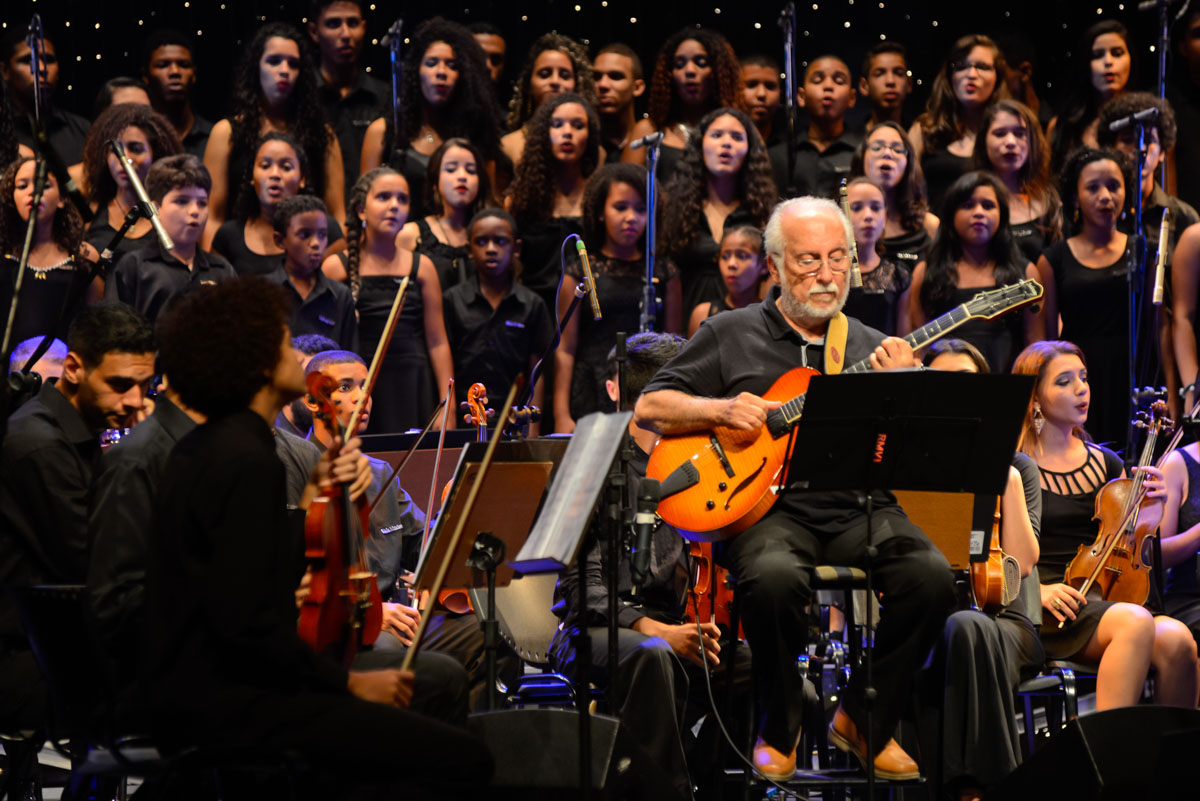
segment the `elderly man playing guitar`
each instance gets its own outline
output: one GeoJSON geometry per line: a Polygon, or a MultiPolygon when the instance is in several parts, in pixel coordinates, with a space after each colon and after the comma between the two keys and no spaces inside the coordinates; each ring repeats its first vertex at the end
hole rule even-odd
{"type": "MultiPolygon", "coordinates": [[[[832,201],[808,197],[785,201],[775,208],[764,232],[770,272],[779,284],[762,303],[708,318],[684,350],[657,374],[636,404],[636,423],[665,436],[714,429],[735,430],[754,440],[766,424],[778,438],[780,402],[763,399],[775,381],[798,365],[835,373],[845,364],[867,359],[873,369],[886,370],[916,366],[910,341],[888,337],[840,314],[849,290],[852,232],[846,218],[832,201]]],[[[802,718],[803,680],[796,659],[805,650],[811,592],[808,568],[819,563],[862,566],[866,555],[866,515],[859,498],[852,492],[791,491],[755,507],[761,519],[724,544],[722,560],[737,576],[745,631],[751,645],[761,716],[754,759],[759,771],[772,780],[792,778],[802,718]]],[[[867,754],[865,677],[856,672],[831,725],[831,739],[883,779],[917,778],[917,765],[891,737],[909,692],[909,685],[955,602],[948,562],[919,529],[908,520],[890,493],[877,492],[873,500],[874,576],[884,604],[875,639],[873,679],[877,693],[870,720],[875,754],[867,754]]],[[[722,474],[720,491],[729,492],[722,474]]],[[[712,446],[726,465],[720,446],[712,446]]]]}

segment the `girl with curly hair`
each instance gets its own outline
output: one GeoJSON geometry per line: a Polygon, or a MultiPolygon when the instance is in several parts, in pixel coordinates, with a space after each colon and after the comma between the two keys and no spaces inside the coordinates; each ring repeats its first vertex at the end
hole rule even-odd
{"type": "Polygon", "coordinates": [[[1129,288],[1127,280],[1131,238],[1119,229],[1119,221],[1129,207],[1133,168],[1126,157],[1117,150],[1081,148],[1068,158],[1059,182],[1068,237],[1049,247],[1038,261],[1039,280],[1045,288],[1046,339],[1066,338],[1080,347],[1091,362],[1092,407],[1087,430],[1100,442],[1125,443],[1129,417],[1128,336],[1129,314],[1129,288]]]}
{"type": "Polygon", "coordinates": [[[221,224],[228,218],[242,178],[249,175],[258,140],[266,133],[276,131],[291,133],[300,144],[310,162],[315,164],[308,183],[314,194],[323,197],[330,214],[339,220],[345,217],[343,164],[340,147],[319,103],[317,74],[307,40],[293,27],[285,23],[270,23],[260,28],[246,48],[235,75],[232,114],[214,124],[204,155],[204,162],[212,177],[209,216],[202,246],[209,248],[221,224]]]}
{"type": "Polygon", "coordinates": [[[521,255],[521,282],[539,294],[551,309],[554,305],[560,271],[560,244],[570,233],[580,233],[585,183],[599,165],[601,146],[599,120],[593,108],[580,94],[556,94],[539,107],[530,123],[521,165],[506,201],[507,208],[516,219],[523,243],[521,255]]]}
{"type": "MultiPolygon", "coordinates": [[[[143,186],[153,160],[182,153],[182,145],[169,121],[150,107],[140,104],[125,103],[111,106],[100,114],[92,125],[85,143],[77,180],[85,187],[89,200],[97,212],[87,229],[85,238],[96,251],[104,250],[123,223],[127,212],[138,203],[137,195],[117,157],[108,144],[109,140],[115,140],[122,144],[143,186]]],[[[153,241],[151,222],[141,217],[117,246],[114,260],[153,241]]]]}
{"type": "Polygon", "coordinates": [[[410,206],[410,191],[404,176],[390,167],[378,167],[362,175],[355,184],[350,195],[346,229],[347,249],[327,258],[321,267],[328,277],[349,283],[354,296],[359,320],[360,354],[369,364],[381,338],[402,277],[411,276],[410,285],[376,384],[372,412],[367,433],[396,433],[424,426],[438,398],[445,396],[454,369],[442,312],[442,292],[436,269],[430,259],[397,246],[397,237],[407,218],[410,206]]]}
{"type": "Polygon", "coordinates": [[[922,169],[907,135],[900,125],[892,121],[884,121],[869,129],[852,159],[850,176],[868,178],[884,190],[887,217],[880,245],[883,257],[902,265],[910,271],[923,260],[939,224],[938,218],[929,212],[922,169]]]}
{"type": "Polygon", "coordinates": [[[664,210],[661,241],[663,251],[678,267],[682,283],[683,307],[688,314],[700,303],[719,299],[724,293],[716,259],[725,228],[742,224],[764,227],[777,200],[777,194],[765,145],[748,115],[735,108],[719,108],[708,113],[699,121],[698,134],[689,141],[674,176],[666,188],[666,195],[670,200],[664,210]]]}
{"type": "Polygon", "coordinates": [[[1123,24],[1115,20],[1102,20],[1086,29],[1072,52],[1072,62],[1067,76],[1068,86],[1061,112],[1049,121],[1047,136],[1050,142],[1050,170],[1059,176],[1070,154],[1081,147],[1100,148],[1097,136],[1100,108],[1110,100],[1124,92],[1129,84],[1133,66],[1129,32],[1123,24]]]}
{"type": "MultiPolygon", "coordinates": [[[[240,275],[268,275],[282,268],[284,249],[275,242],[274,212],[281,202],[300,193],[307,185],[309,166],[302,147],[289,133],[271,132],[262,137],[257,144],[250,174],[240,182],[233,217],[219,227],[212,244],[212,251],[225,257],[240,275]]],[[[342,230],[333,216],[326,214],[328,241],[326,256],[344,249],[346,243],[342,230]]]]}
{"type": "MultiPolygon", "coordinates": [[[[1010,200],[1007,189],[993,174],[982,171],[974,171],[961,176],[946,193],[941,209],[943,223],[939,227],[927,262],[916,265],[906,297],[910,331],[969,300],[981,291],[1015,283],[1024,278],[1040,278],[1037,268],[1016,248],[1009,225],[1010,200]]],[[[1001,371],[1007,371],[1024,343],[1044,339],[1044,318],[1029,307],[1023,316],[1012,314],[989,320],[971,320],[956,331],[958,337],[972,344],[983,353],[988,363],[1001,371]]]]}
{"type": "Polygon", "coordinates": [[[393,136],[391,114],[372,122],[364,137],[361,164],[362,173],[386,163],[405,175],[413,195],[412,217],[417,218],[440,212],[437,205],[427,205],[426,172],[431,155],[450,138],[470,139],[483,155],[478,165],[495,175],[495,161],[500,155],[500,112],[497,106],[484,53],[471,33],[464,26],[436,17],[418,26],[407,49],[400,93],[401,129],[398,137],[393,136]]]}
{"type": "MultiPolygon", "coordinates": [[[[649,213],[646,197],[646,169],[637,165],[619,163],[602,166],[587,183],[583,204],[583,237],[589,253],[603,318],[596,322],[583,306],[568,322],[555,355],[554,407],[555,431],[572,432],[575,420],[594,411],[614,411],[606,393],[607,355],[618,333],[638,330],[644,297],[645,275],[645,232],[649,213]]],[[[677,272],[668,260],[655,260],[656,295],[659,303],[655,313],[655,330],[679,334],[682,326],[680,285],[677,272]]],[[[571,280],[565,280],[558,292],[558,311],[565,310],[584,274],[576,259],[567,267],[571,280]]]]}
{"type": "MultiPolygon", "coordinates": [[[[52,174],[47,176],[46,185],[35,215],[34,234],[11,340],[14,345],[34,336],[50,334],[65,341],[71,314],[58,325],[64,299],[83,281],[98,258],[97,252],[83,240],[83,222],[76,208],[59,194],[57,181],[52,174]]],[[[34,176],[37,165],[33,158],[19,157],[0,174],[0,306],[6,313],[10,305],[26,231],[32,209],[34,176]]],[[[87,301],[99,300],[103,294],[103,279],[98,277],[87,290],[87,301]]]]}
{"type": "MultiPolygon", "coordinates": [[[[698,135],[696,127],[709,112],[721,107],[746,109],[740,67],[734,49],[722,35],[714,31],[689,27],[678,31],[665,42],[657,55],[650,87],[648,104],[649,116],[636,124],[629,135],[631,141],[658,132],[663,133],[657,175],[665,182],[670,180],[690,141],[698,135]]],[[[645,148],[633,149],[627,146],[621,160],[646,165],[645,148]]]]}
{"type": "Polygon", "coordinates": [[[426,205],[436,210],[422,218],[406,223],[396,243],[402,248],[415,251],[429,257],[435,265],[444,290],[467,280],[471,267],[468,257],[468,224],[477,212],[493,203],[490,181],[481,151],[466,139],[456,137],[443,142],[430,157],[426,179],[426,205]]]}
{"type": "Polygon", "coordinates": [[[1008,97],[1006,65],[1001,51],[994,41],[987,36],[972,34],[957,39],[936,77],[925,110],[909,129],[909,136],[927,181],[931,206],[940,209],[942,196],[957,178],[970,169],[975,140],[981,128],[983,112],[998,100],[1008,97]]]}
{"type": "Polygon", "coordinates": [[[1027,258],[1035,262],[1047,247],[1061,238],[1061,201],[1050,179],[1048,146],[1035,114],[1030,108],[1015,100],[1003,99],[988,108],[982,119],[981,134],[976,140],[973,155],[974,169],[990,170],[1004,183],[1009,193],[1010,205],[1009,211],[1013,238],[1027,258]]]}
{"type": "Polygon", "coordinates": [[[515,89],[509,105],[509,113],[506,121],[509,132],[500,140],[504,152],[513,163],[514,173],[524,154],[529,123],[538,109],[547,99],[556,94],[573,93],[580,96],[590,105],[595,105],[596,99],[593,72],[585,45],[554,31],[540,36],[531,47],[528,56],[515,85],[515,89]]]}

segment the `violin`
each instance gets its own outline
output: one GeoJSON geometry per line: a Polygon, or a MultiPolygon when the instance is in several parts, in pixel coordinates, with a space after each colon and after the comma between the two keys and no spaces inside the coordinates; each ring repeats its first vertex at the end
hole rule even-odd
{"type": "MultiPolygon", "coordinates": [[[[1151,566],[1146,562],[1144,547],[1157,530],[1162,517],[1163,505],[1161,499],[1149,499],[1146,494],[1144,468],[1152,463],[1158,435],[1175,424],[1166,416],[1167,404],[1160,399],[1152,404],[1148,413],[1140,413],[1133,425],[1148,432],[1136,472],[1132,478],[1116,478],[1104,484],[1096,494],[1094,519],[1100,522],[1099,534],[1090,546],[1080,546],[1066,570],[1063,581],[1087,597],[1091,591],[1105,600],[1144,604],[1149,594],[1151,566]]],[[[1178,433],[1165,453],[1170,452],[1179,441],[1178,433]]]]}
{"type": "MultiPolygon", "coordinates": [[[[375,574],[369,569],[366,559],[365,539],[370,531],[367,504],[350,500],[349,487],[344,485],[314,500],[308,510],[305,525],[305,554],[312,567],[311,589],[300,610],[299,635],[315,651],[340,655],[344,664],[349,665],[358,649],[375,642],[382,628],[382,602],[375,574]]],[[[331,395],[338,385],[333,379],[319,372],[307,375],[308,392],[319,407],[315,415],[336,429],[344,443],[349,435],[341,425],[331,395]]]]}
{"type": "Polygon", "coordinates": [[[1001,499],[998,497],[993,519],[993,528],[990,538],[987,560],[978,562],[972,562],[970,566],[970,578],[976,606],[987,615],[995,615],[1016,598],[1020,587],[1020,568],[1016,560],[1004,552],[1000,544],[1001,522],[1001,499]]]}
{"type": "MultiPolygon", "coordinates": [[[[690,555],[693,567],[692,586],[689,591],[693,605],[702,619],[707,613],[707,620],[717,623],[724,631],[728,631],[731,623],[734,591],[727,583],[728,570],[716,564],[712,553],[713,545],[709,542],[690,542],[690,555]]],[[[744,630],[739,622],[738,639],[745,639],[744,630]]]]}

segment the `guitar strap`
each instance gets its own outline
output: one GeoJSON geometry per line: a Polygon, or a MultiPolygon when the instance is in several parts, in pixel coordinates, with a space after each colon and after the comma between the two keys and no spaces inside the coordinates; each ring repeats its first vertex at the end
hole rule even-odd
{"type": "Polygon", "coordinates": [[[830,321],[826,332],[824,349],[823,372],[828,375],[834,375],[840,373],[843,368],[845,359],[848,334],[848,318],[839,311],[830,321]]]}

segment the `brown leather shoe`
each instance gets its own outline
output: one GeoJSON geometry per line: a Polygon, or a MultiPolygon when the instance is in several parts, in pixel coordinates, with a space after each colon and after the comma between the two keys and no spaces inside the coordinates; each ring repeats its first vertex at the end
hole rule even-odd
{"type": "Polygon", "coordinates": [[[794,747],[789,755],[785,755],[766,743],[762,738],[758,736],[753,751],[753,762],[758,772],[765,777],[773,781],[787,781],[793,779],[796,773],[797,753],[794,747]]]}
{"type": "MultiPolygon", "coordinates": [[[[919,778],[919,770],[917,764],[896,742],[892,737],[887,742],[874,758],[873,762],[876,776],[884,779],[899,781],[919,778]]],[[[840,750],[852,754],[857,758],[864,770],[867,770],[866,746],[865,737],[860,735],[855,724],[840,704],[829,727],[830,739],[840,750]]]]}

